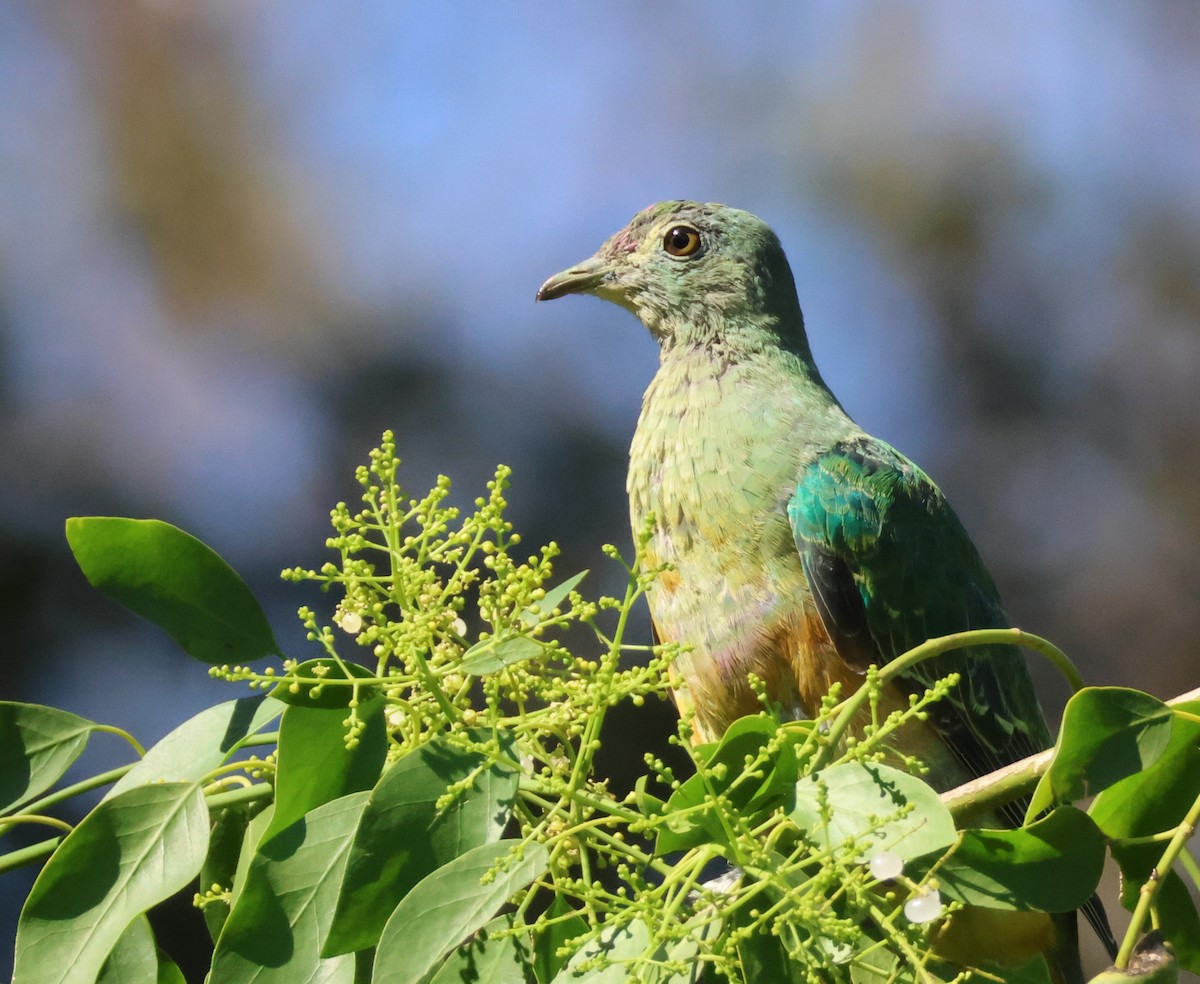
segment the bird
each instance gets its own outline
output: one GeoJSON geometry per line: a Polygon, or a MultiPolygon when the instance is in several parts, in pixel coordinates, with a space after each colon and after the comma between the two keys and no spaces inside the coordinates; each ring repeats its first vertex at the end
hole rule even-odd
{"type": "MultiPolygon", "coordinates": [[[[751,673],[787,718],[814,717],[834,684],[849,693],[861,685],[869,665],[884,665],[924,640],[964,630],[1010,627],[995,584],[964,527],[933,480],[909,458],[858,426],[832,392],[814,362],[790,264],[778,237],[761,218],[722,204],[675,200],[646,207],[589,258],[547,279],[535,296],[540,302],[583,293],[617,304],[637,316],[659,346],[659,366],[645,393],[630,451],[627,491],[634,535],[649,526],[644,563],[663,570],[647,594],[656,637],[686,645],[672,664],[673,699],[693,721],[694,741],[714,741],[737,718],[763,710],[751,673]]],[[[961,649],[915,665],[886,684],[881,710],[909,706],[909,699],[953,672],[960,680],[920,721],[899,730],[896,744],[928,765],[930,784],[943,791],[1047,748],[1053,743],[1024,659],[1014,645],[961,649]]],[[[1075,914],[1003,913],[966,908],[943,933],[941,952],[951,961],[1019,963],[1042,952],[1059,982],[1082,982],[1075,914]]],[[[1021,824],[1020,806],[1009,805],[997,820],[1010,827],[1021,824]]],[[[1112,940],[1101,912],[1098,929],[1107,946],[1112,940]]]]}

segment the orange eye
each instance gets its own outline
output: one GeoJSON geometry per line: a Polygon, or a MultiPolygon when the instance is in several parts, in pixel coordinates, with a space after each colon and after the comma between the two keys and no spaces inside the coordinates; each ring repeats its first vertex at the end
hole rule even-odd
{"type": "Polygon", "coordinates": [[[687,257],[697,253],[701,246],[701,240],[699,232],[692,227],[680,225],[671,228],[665,235],[663,241],[663,248],[670,254],[677,257],[687,257]]]}

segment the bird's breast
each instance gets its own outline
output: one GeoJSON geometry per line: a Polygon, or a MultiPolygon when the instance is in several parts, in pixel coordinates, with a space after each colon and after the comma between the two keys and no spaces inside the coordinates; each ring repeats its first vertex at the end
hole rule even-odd
{"type": "Polygon", "coordinates": [[[751,373],[704,364],[663,366],[648,390],[632,445],[628,488],[633,529],[639,532],[652,514],[654,521],[646,559],[650,565],[670,564],[648,594],[651,612],[660,637],[692,647],[675,665],[682,682],[681,704],[695,706],[699,725],[717,735],[736,717],[759,709],[746,680],[750,671],[768,681],[770,693],[792,713],[804,712],[804,690],[826,691],[830,679],[803,681],[815,650],[830,646],[806,585],[785,508],[801,469],[816,452],[804,438],[805,401],[780,386],[773,392],[751,373]]]}

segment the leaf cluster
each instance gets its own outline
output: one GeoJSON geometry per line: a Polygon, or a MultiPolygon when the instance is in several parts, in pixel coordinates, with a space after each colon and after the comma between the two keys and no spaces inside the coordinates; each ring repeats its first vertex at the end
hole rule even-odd
{"type": "MultiPolygon", "coordinates": [[[[0,871],[44,860],[17,927],[15,982],[182,980],[157,943],[144,913],[190,884],[214,942],[210,981],[448,982],[453,981],[947,981],[971,974],[998,979],[1049,980],[1041,957],[1020,969],[954,966],[938,948],[943,926],[961,906],[1066,913],[1093,894],[1109,850],[1122,867],[1125,904],[1136,914],[1117,965],[1125,967],[1144,924],[1154,923],[1184,967],[1200,968],[1200,927],[1183,878],[1200,875],[1184,847],[1200,812],[1200,700],[1170,705],[1131,690],[1084,688],[1071,700],[1055,751],[977,789],[940,797],[921,777],[923,763],[894,749],[896,733],[919,724],[954,680],[943,680],[901,710],[881,713],[881,690],[896,666],[869,670],[856,694],[830,693],[814,721],[781,721],[760,684],[763,712],[737,721],[718,743],[695,744],[686,717],[676,739],[693,766],[682,776],[652,755],[633,793],[617,796],[595,766],[605,719],[614,706],[667,693],[675,647],[641,646],[626,639],[630,613],[659,573],[628,561],[606,550],[628,573],[624,596],[587,601],[578,589],[585,572],[555,583],[553,543],[525,556],[504,514],[508,471],[502,468],[466,514],[453,505],[445,477],[423,499],[409,498],[398,483],[395,441],[389,433],[357,474],[361,501],[332,510],[334,562],[283,574],[335,592],[327,620],[307,606],[298,613],[318,654],[302,660],[282,654],[264,614],[243,581],[206,545],[164,522],[96,517],[69,520],[68,541],[93,585],[160,626],[213,674],[260,692],[206,709],[145,752],[132,736],[54,708],[0,702],[0,831],[44,825],[54,836],[0,856],[0,871]],[[126,767],[54,789],[96,731],[124,736],[138,757],[126,767]],[[1016,831],[987,828],[996,804],[1032,793],[1027,824],[1016,831]],[[104,799],[74,827],[54,814],[73,795],[108,785],[104,799]],[[590,647],[562,641],[570,625],[589,629],[590,647]],[[1070,804],[1094,795],[1088,814],[1070,804]]],[[[900,659],[906,665],[960,645],[1000,640],[1053,649],[1035,637],[995,629],[1004,637],[935,639],[900,659]]]]}

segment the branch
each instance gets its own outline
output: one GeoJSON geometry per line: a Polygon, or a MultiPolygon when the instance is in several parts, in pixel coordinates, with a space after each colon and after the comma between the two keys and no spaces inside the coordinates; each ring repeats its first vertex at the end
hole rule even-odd
{"type": "MultiPolygon", "coordinates": [[[[1046,639],[1015,627],[997,629],[983,629],[967,630],[929,639],[878,668],[878,683],[886,683],[918,663],[957,649],[988,645],[1022,646],[1038,652],[1052,662],[1064,676],[1074,692],[1084,687],[1082,678],[1067,656],[1046,639]]],[[[814,771],[829,764],[846,733],[869,699],[871,688],[865,684],[853,694],[841,702],[830,724],[826,741],[818,748],[813,763],[814,771]]]]}
{"type": "MultiPolygon", "coordinates": [[[[1051,748],[1026,758],[940,794],[940,799],[956,818],[994,809],[1018,799],[1028,793],[1047,769],[1053,758],[1055,749],[1051,748]]],[[[1166,701],[1169,707],[1200,699],[1200,687],[1166,701]]]]}

